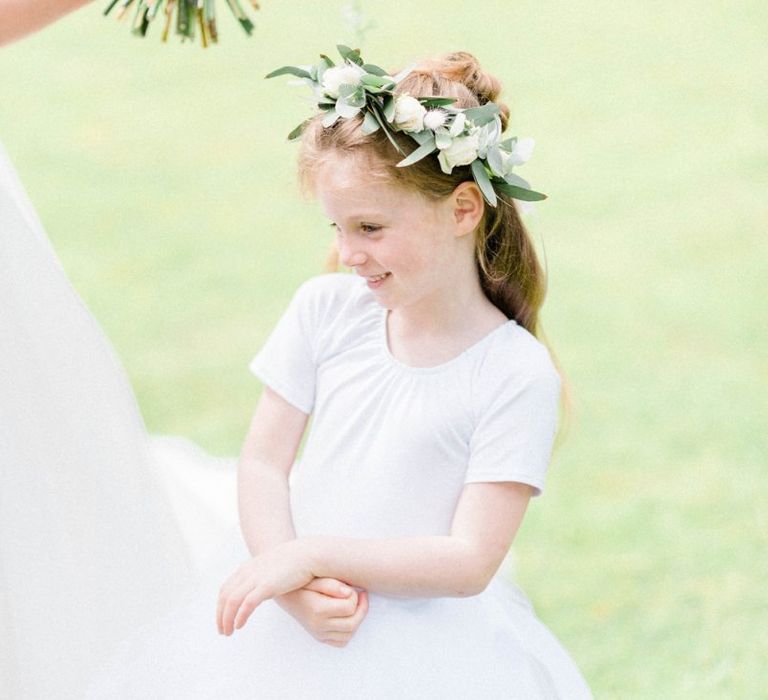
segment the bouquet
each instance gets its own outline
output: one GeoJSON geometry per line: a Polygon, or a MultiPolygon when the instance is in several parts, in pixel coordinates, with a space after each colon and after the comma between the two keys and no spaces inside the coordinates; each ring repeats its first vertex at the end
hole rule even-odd
{"type": "MultiPolygon", "coordinates": [[[[133,35],[145,37],[150,24],[162,13],[163,19],[162,41],[166,43],[172,24],[177,34],[181,36],[182,41],[193,40],[198,30],[203,48],[210,43],[218,43],[218,34],[215,9],[216,5],[215,0],[111,0],[103,12],[105,16],[117,7],[117,18],[122,21],[131,9],[134,10],[131,28],[133,35]]],[[[245,12],[239,0],[225,0],[230,10],[248,35],[252,33],[254,25],[245,12]]],[[[248,0],[255,11],[261,8],[257,0],[248,0]]]]}

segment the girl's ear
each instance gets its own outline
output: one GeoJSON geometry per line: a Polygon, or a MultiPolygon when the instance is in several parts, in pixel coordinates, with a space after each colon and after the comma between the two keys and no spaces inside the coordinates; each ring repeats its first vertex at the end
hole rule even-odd
{"type": "Polygon", "coordinates": [[[466,181],[459,184],[454,190],[451,197],[451,202],[453,210],[453,219],[456,225],[456,236],[465,235],[474,231],[483,216],[485,204],[482,194],[477,184],[471,181],[466,181]]]}

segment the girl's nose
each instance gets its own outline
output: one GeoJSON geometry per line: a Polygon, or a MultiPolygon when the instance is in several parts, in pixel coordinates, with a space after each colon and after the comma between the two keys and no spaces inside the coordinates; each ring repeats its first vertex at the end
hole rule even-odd
{"type": "Polygon", "coordinates": [[[364,252],[344,241],[338,241],[339,258],[342,264],[347,267],[352,267],[364,264],[367,258],[364,252]]]}

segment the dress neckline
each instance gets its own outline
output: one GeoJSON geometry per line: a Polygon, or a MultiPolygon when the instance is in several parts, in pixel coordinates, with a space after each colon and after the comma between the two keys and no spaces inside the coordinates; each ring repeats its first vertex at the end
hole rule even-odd
{"type": "Polygon", "coordinates": [[[451,368],[459,363],[466,357],[484,347],[502,329],[516,324],[515,319],[510,319],[491,330],[487,334],[454,357],[437,365],[424,367],[411,366],[397,359],[392,353],[389,347],[387,325],[387,321],[390,309],[382,307],[380,311],[379,334],[380,347],[385,358],[390,364],[407,372],[418,374],[422,374],[440,372],[451,368]]]}

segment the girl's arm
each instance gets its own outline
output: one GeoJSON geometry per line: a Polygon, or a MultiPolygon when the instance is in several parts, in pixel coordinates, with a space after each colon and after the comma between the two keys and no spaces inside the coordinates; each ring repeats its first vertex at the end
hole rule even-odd
{"type": "Polygon", "coordinates": [[[251,422],[238,463],[237,479],[238,503],[241,528],[248,549],[254,556],[278,544],[295,539],[295,531],[291,516],[288,477],[309,417],[294,407],[266,385],[251,422]]]}
{"type": "Polygon", "coordinates": [[[0,0],[0,46],[39,29],[56,20],[73,10],[87,3],[90,0],[0,0]]]}
{"type": "Polygon", "coordinates": [[[253,610],[264,601],[297,590],[316,578],[331,577],[379,594],[406,597],[464,597],[478,594],[487,586],[508,551],[525,511],[532,492],[532,486],[516,482],[494,482],[490,483],[470,483],[465,486],[456,509],[450,535],[377,539],[365,539],[318,535],[305,536],[279,544],[262,552],[244,564],[225,581],[220,590],[216,615],[219,632],[228,635],[245,625],[253,610]]]}
{"type": "Polygon", "coordinates": [[[310,536],[299,538],[294,545],[302,548],[301,558],[305,557],[314,576],[328,576],[340,579],[373,592],[392,596],[425,597],[449,596],[458,597],[475,595],[484,590],[500,566],[511,545],[525,512],[532,490],[529,485],[517,482],[468,483],[464,488],[455,512],[450,535],[377,539],[363,539],[327,536],[310,536]]]}

